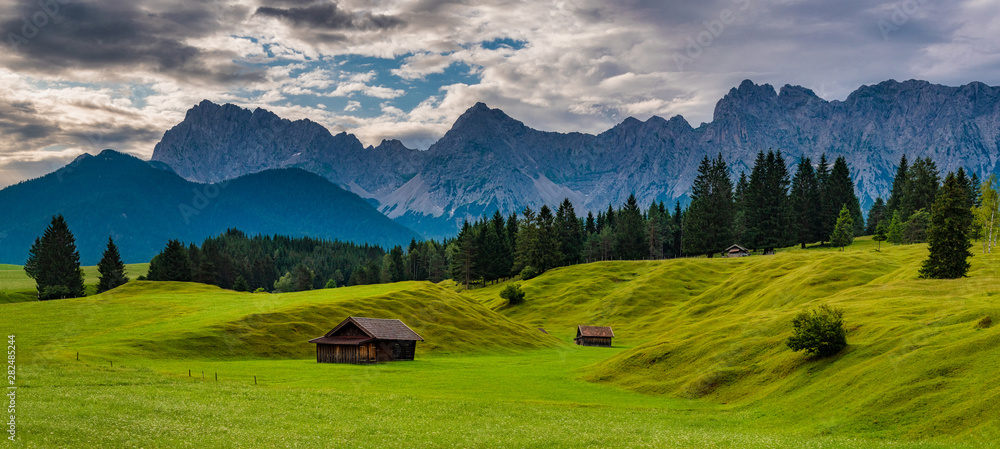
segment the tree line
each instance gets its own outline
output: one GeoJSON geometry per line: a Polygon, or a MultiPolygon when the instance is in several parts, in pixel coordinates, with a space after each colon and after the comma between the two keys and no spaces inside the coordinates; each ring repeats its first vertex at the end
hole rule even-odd
{"type": "MultiPolygon", "coordinates": [[[[249,236],[233,228],[198,245],[171,240],[150,263],[148,280],[200,282],[234,290],[280,292],[415,280],[439,281],[450,278],[467,287],[516,277],[528,279],[555,267],[598,261],[656,259],[701,255],[714,256],[734,243],[767,254],[778,248],[819,243],[842,247],[849,245],[855,236],[869,234],[895,244],[927,242],[931,249],[948,247],[955,261],[965,240],[981,239],[984,252],[992,251],[1000,234],[1000,201],[996,175],[981,183],[977,175],[967,176],[964,168],[947,175],[943,184],[934,162],[927,157],[910,163],[902,156],[887,202],[878,197],[864,220],[845,159],[839,156],[831,166],[824,154],[816,165],[808,158],[801,158],[791,175],[780,151],[759,152],[749,176],[741,172],[735,183],[722,156],[701,160],[687,209],[676,203],[672,211],[659,200],[642,209],[633,194],[621,206],[579,217],[568,198],[554,209],[546,205],[505,216],[498,212],[470,223],[465,222],[455,239],[412,241],[407,248],[396,246],[387,251],[378,246],[283,236],[249,236]]],[[[24,271],[36,281],[40,300],[84,296],[84,280],[73,236],[60,214],[32,245],[24,271]]],[[[99,265],[98,293],[129,282],[116,246],[111,238],[99,265]]]]}

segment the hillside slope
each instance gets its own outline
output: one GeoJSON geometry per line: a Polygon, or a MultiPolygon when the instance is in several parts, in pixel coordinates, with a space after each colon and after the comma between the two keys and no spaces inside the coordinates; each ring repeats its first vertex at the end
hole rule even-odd
{"type": "Polygon", "coordinates": [[[926,245],[888,246],[881,252],[871,251],[871,241],[860,241],[846,252],[824,249],[794,250],[773,256],[738,259],[688,259],[668,261],[598,263],[562,268],[523,283],[527,301],[522,306],[508,307],[496,296],[499,286],[474,291],[468,294],[513,319],[543,327],[562,338],[571,338],[577,324],[612,325],[617,336],[614,344],[632,347],[586,369],[582,376],[588,380],[617,385],[640,392],[734,404],[757,404],[788,420],[830,421],[876,434],[883,431],[917,437],[996,429],[1000,415],[993,405],[1000,394],[1000,387],[993,381],[1000,358],[1000,327],[977,328],[982,317],[1000,318],[1000,256],[976,254],[969,278],[954,280],[917,280],[917,270],[926,253],[926,245]],[[849,347],[833,359],[813,360],[784,346],[795,314],[825,304],[845,309],[849,347]]]}
{"type": "Polygon", "coordinates": [[[83,298],[5,305],[5,316],[18,316],[17,323],[3,320],[3,325],[32,347],[25,347],[25,355],[35,348],[49,355],[81,353],[88,357],[132,357],[146,359],[202,358],[239,360],[248,358],[297,359],[314,357],[316,347],[307,340],[323,335],[348,316],[401,319],[427,341],[418,343],[418,359],[422,353],[492,352],[560,345],[558,340],[502,316],[477,303],[435,284],[419,282],[327,289],[285,294],[262,294],[238,293],[199,283],[134,282],[100,295],[83,298]],[[53,316],[65,318],[52,321],[53,316]]]}

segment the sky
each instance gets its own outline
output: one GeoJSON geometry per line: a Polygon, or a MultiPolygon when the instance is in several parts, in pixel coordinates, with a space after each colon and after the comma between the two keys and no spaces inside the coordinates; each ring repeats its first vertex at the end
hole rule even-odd
{"type": "Polygon", "coordinates": [[[682,115],[694,126],[711,120],[715,102],[746,78],[758,83],[802,85],[827,100],[842,100],[859,86],[889,80],[918,79],[955,86],[975,81],[1000,85],[1000,10],[994,0],[843,0],[839,1],[775,0],[555,0],[370,0],[311,1],[41,0],[0,2],[0,187],[46,174],[80,156],[110,148],[148,159],[164,132],[183,120],[186,111],[203,100],[271,110],[286,119],[311,119],[335,132],[350,131],[368,146],[396,137],[412,148],[425,149],[445,133],[460,114],[480,100],[541,131],[600,133],[627,118],[682,115]]]}

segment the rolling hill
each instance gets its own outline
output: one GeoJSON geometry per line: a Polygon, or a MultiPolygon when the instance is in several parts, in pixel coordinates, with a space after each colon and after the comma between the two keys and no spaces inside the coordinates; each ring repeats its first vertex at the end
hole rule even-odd
{"type": "Polygon", "coordinates": [[[527,301],[521,306],[509,307],[496,296],[502,285],[472,291],[468,294],[516,321],[552,330],[559,329],[568,340],[577,324],[612,325],[616,335],[615,345],[628,348],[584,369],[585,380],[616,385],[646,394],[699,399],[728,404],[756,404],[773,412],[774,420],[811,421],[821,430],[825,419],[866,433],[924,438],[942,434],[959,435],[996,430],[1000,417],[992,406],[1000,391],[992,380],[1000,357],[1000,328],[979,326],[981,318],[1000,318],[1000,256],[976,254],[969,277],[956,280],[917,280],[917,271],[926,254],[926,245],[888,246],[874,253],[869,240],[861,240],[845,252],[828,249],[793,250],[773,256],[736,259],[687,259],[658,262],[605,262],[560,268],[523,283],[527,301]],[[845,309],[849,348],[831,359],[815,360],[789,350],[783,343],[791,333],[791,319],[799,312],[825,304],[845,309]]]}
{"type": "Polygon", "coordinates": [[[110,236],[114,238],[126,263],[147,262],[164,247],[169,239],[201,243],[205,238],[218,235],[230,228],[237,228],[248,234],[275,234],[313,237],[387,246],[407,244],[419,235],[384,216],[365,200],[336,186],[319,176],[300,169],[268,170],[217,184],[199,184],[186,181],[161,163],[151,163],[107,149],[97,156],[84,156],[73,163],[46,176],[0,190],[0,202],[8,219],[0,220],[0,262],[23,264],[33,240],[41,235],[54,214],[64,214],[75,236],[83,265],[95,265],[99,259],[110,236]]]}

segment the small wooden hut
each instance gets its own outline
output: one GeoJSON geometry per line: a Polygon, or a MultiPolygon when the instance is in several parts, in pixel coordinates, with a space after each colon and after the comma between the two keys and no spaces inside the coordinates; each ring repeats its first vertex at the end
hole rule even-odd
{"type": "Polygon", "coordinates": [[[611,347],[614,335],[611,326],[591,326],[579,325],[577,335],[574,340],[577,345],[590,346],[598,346],[611,347]]]}
{"type": "Polygon", "coordinates": [[[725,249],[724,254],[728,257],[742,257],[749,256],[751,252],[747,249],[737,244],[735,244],[725,249]]]}
{"type": "Polygon", "coordinates": [[[425,340],[398,319],[383,319],[356,317],[349,317],[324,336],[309,341],[316,344],[317,363],[353,363],[358,364],[405,360],[414,360],[416,342],[425,340]]]}

